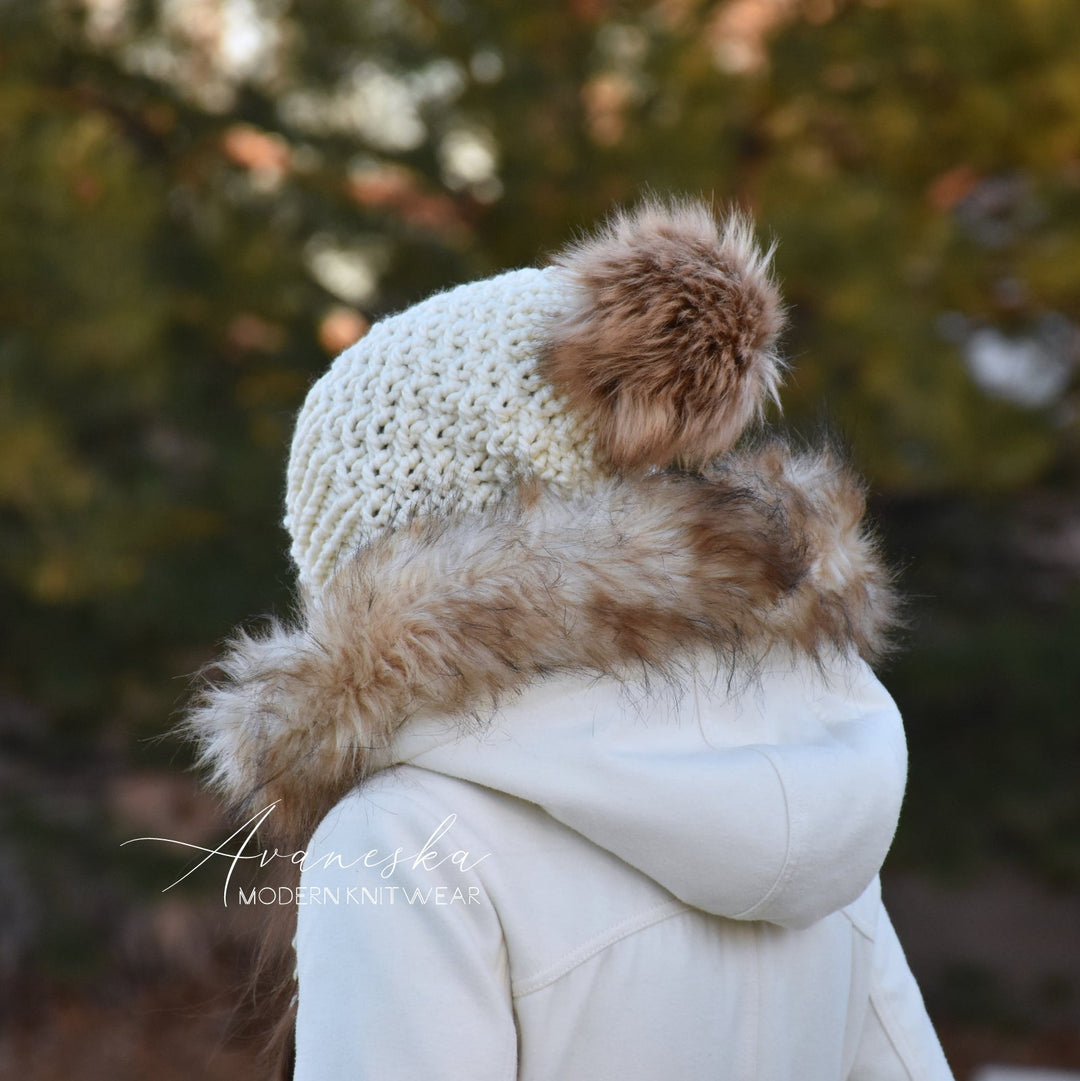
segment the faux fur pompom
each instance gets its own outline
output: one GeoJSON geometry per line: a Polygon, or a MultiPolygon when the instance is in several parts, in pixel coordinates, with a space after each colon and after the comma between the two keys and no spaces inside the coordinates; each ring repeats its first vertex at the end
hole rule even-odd
{"type": "Polygon", "coordinates": [[[730,448],[769,397],[775,399],[783,366],[773,349],[783,322],[781,298],[769,270],[770,255],[756,247],[750,222],[735,213],[722,223],[699,201],[666,205],[653,202],[614,216],[599,233],[567,249],[554,260],[570,274],[581,296],[578,306],[552,329],[543,358],[544,374],[594,430],[600,451],[616,469],[700,463],[730,448]]]}

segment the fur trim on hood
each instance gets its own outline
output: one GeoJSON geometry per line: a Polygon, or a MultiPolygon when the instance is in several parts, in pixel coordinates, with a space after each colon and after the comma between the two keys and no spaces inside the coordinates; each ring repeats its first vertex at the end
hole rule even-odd
{"type": "Polygon", "coordinates": [[[273,824],[283,840],[303,841],[334,803],[367,775],[392,763],[394,734],[413,714],[436,711],[453,723],[484,715],[501,700],[554,672],[584,672],[619,678],[631,671],[672,674],[701,646],[728,657],[733,668],[747,668],[776,646],[814,657],[827,648],[856,649],[869,660],[882,653],[897,608],[890,583],[863,523],[863,489],[831,451],[800,455],[776,442],[726,459],[703,474],[672,472],[612,479],[590,494],[570,499],[531,485],[492,511],[437,520],[419,518],[347,557],[317,598],[305,598],[296,625],[272,624],[262,635],[239,634],[218,666],[224,679],[208,683],[186,723],[220,792],[241,809],[256,810],[277,801],[273,824]]]}

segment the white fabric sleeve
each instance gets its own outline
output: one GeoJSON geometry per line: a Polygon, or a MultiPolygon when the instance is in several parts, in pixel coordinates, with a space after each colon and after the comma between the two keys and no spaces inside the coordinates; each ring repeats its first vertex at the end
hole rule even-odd
{"type": "Polygon", "coordinates": [[[484,1081],[512,1081],[516,1076],[517,1043],[505,946],[498,919],[476,870],[468,871],[449,861],[464,836],[460,831],[429,846],[444,863],[416,859],[450,812],[422,805],[412,794],[395,789],[389,774],[363,793],[346,797],[321,824],[308,848],[298,896],[297,957],[298,996],[295,1081],[455,1081],[463,1077],[484,1081]],[[335,853],[346,868],[333,864],[335,853]]]}
{"type": "Polygon", "coordinates": [[[875,937],[869,1006],[855,1060],[848,1081],[953,1081],[953,1076],[926,1010],[918,987],[887,914],[883,906],[879,911],[875,937]]]}

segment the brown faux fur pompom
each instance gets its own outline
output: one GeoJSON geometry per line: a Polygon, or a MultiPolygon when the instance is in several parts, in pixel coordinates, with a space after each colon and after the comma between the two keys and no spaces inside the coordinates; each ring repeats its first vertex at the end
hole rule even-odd
{"type": "Polygon", "coordinates": [[[570,274],[582,297],[577,308],[553,328],[543,358],[543,373],[593,427],[599,449],[615,468],[698,464],[730,448],[767,398],[775,398],[783,366],[773,349],[784,319],[780,297],[769,271],[770,255],[756,247],[749,222],[736,213],[720,224],[702,202],[670,204],[648,203],[633,211],[616,213],[599,234],[570,247],[554,260],[570,274]]]}

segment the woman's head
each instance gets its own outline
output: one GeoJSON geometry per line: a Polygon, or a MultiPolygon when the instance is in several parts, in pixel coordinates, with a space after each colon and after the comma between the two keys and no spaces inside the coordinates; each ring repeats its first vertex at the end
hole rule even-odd
{"type": "Polygon", "coordinates": [[[600,231],[563,251],[546,269],[523,269],[452,289],[377,324],[366,337],[344,352],[311,390],[298,418],[289,464],[285,520],[303,587],[319,590],[341,556],[416,515],[483,509],[526,482],[539,482],[565,495],[584,493],[613,473],[698,464],[728,450],[776,389],[783,366],[773,350],[782,321],[779,293],[768,272],[769,255],[755,247],[749,224],[737,214],[720,223],[702,203],[652,204],[614,215],[600,231]]]}

